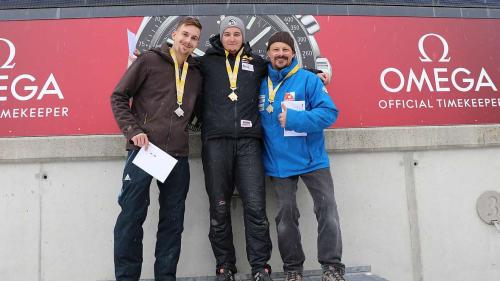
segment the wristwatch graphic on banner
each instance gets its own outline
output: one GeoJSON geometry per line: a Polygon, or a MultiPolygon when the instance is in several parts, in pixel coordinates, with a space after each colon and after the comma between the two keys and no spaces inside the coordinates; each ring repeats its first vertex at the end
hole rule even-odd
{"type": "MultiPolygon", "coordinates": [[[[303,67],[319,69],[331,76],[331,66],[327,58],[321,57],[319,47],[315,39],[314,34],[320,30],[320,26],[314,17],[310,15],[236,15],[243,20],[246,25],[246,35],[245,42],[249,42],[253,52],[265,58],[266,54],[268,40],[275,32],[282,31],[287,31],[294,37],[296,46],[295,47],[298,61],[303,67]]],[[[180,17],[178,16],[156,16],[154,17],[145,17],[140,26],[137,36],[137,49],[142,52],[151,48],[158,47],[165,40],[173,43],[171,36],[180,17]]],[[[203,28],[198,49],[194,51],[194,56],[199,56],[203,55],[207,48],[210,47],[209,38],[219,33],[219,24],[224,15],[219,16],[197,16],[203,28]]]]}
{"type": "MultiPolygon", "coordinates": [[[[275,32],[282,31],[287,31],[294,37],[295,41],[296,56],[299,62],[303,67],[312,68],[323,71],[331,77],[332,73],[331,66],[327,58],[321,57],[319,47],[315,39],[314,34],[320,30],[320,26],[314,17],[310,15],[235,15],[242,19],[245,24],[245,42],[249,42],[254,54],[259,55],[264,58],[266,57],[268,40],[275,32]]],[[[156,16],[154,17],[145,17],[142,21],[136,36],[137,40],[136,47],[141,53],[151,48],[158,47],[166,40],[172,44],[173,42],[171,36],[181,16],[156,16]]],[[[200,40],[198,47],[193,53],[194,56],[202,56],[210,46],[209,39],[219,33],[219,26],[220,22],[225,16],[222,15],[218,16],[197,16],[203,27],[200,40]]],[[[193,119],[187,127],[192,131],[200,131],[200,123],[193,119]]]]}

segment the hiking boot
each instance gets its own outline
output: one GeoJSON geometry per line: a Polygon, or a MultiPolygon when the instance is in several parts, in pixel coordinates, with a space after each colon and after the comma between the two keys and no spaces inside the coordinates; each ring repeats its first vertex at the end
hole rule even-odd
{"type": "Polygon", "coordinates": [[[323,272],[322,277],[322,281],[345,281],[344,277],[343,276],[344,274],[343,270],[337,268],[332,265],[324,265],[322,266],[323,272]]]}
{"type": "Polygon", "coordinates": [[[302,272],[294,271],[287,271],[283,274],[285,274],[285,281],[303,281],[303,277],[302,272]]]}
{"type": "Polygon", "coordinates": [[[232,270],[223,267],[216,269],[216,277],[214,281],[234,281],[234,274],[232,270]]]}
{"type": "Polygon", "coordinates": [[[258,271],[253,274],[252,279],[254,281],[272,281],[271,276],[270,278],[271,270],[271,269],[269,265],[266,265],[263,269],[258,271]]]}

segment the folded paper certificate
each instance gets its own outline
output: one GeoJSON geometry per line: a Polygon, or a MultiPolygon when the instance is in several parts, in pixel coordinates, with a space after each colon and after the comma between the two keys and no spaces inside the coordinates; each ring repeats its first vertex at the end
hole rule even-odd
{"type": "MultiPolygon", "coordinates": [[[[287,109],[292,109],[298,111],[304,111],[305,109],[305,101],[284,101],[281,103],[285,105],[287,109]]],[[[307,133],[303,132],[297,132],[292,130],[288,130],[284,129],[284,135],[285,137],[294,136],[307,136],[307,133]]]]}
{"type": "Polygon", "coordinates": [[[176,164],[177,160],[164,151],[159,148],[150,142],[146,151],[143,146],[134,159],[132,163],[134,164],[155,178],[161,182],[164,183],[166,179],[176,164]]]}

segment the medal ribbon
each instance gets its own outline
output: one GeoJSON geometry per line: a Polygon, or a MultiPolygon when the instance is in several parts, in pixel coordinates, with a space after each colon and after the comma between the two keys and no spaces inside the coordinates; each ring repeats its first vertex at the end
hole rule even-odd
{"type": "Polygon", "coordinates": [[[226,61],[226,68],[228,75],[230,84],[230,88],[234,91],[237,87],[237,77],[239,69],[239,65],[241,57],[243,50],[243,46],[240,51],[238,53],[236,57],[234,66],[234,70],[232,70],[229,62],[228,59],[229,52],[225,49],[226,61]]]}
{"type": "Polygon", "coordinates": [[[275,95],[282,84],[285,80],[293,75],[298,71],[299,67],[299,65],[297,64],[273,90],[273,85],[271,80],[269,76],[268,77],[268,82],[267,80],[269,94],[269,98],[268,99],[270,104],[272,104],[274,101],[275,95]]]}
{"type": "Polygon", "coordinates": [[[188,63],[185,61],[183,65],[182,72],[181,76],[179,78],[179,65],[174,51],[171,47],[170,50],[170,54],[174,62],[175,71],[176,85],[177,99],[177,103],[180,107],[182,104],[184,90],[186,79],[188,68],[188,63]]]}

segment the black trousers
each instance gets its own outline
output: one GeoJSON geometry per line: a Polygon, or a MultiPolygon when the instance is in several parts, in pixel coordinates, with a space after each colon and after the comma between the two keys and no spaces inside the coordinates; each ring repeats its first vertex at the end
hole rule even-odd
{"type": "Polygon", "coordinates": [[[238,139],[228,138],[207,139],[203,143],[202,158],[205,177],[205,182],[210,204],[210,224],[209,239],[219,268],[223,266],[236,272],[236,261],[232,230],[230,208],[232,195],[236,186],[242,200],[244,209],[244,219],[247,257],[253,273],[264,268],[271,256],[272,245],[269,232],[269,224],[266,213],[266,203],[265,182],[261,157],[261,140],[253,138],[242,138],[238,139]]]}
{"type": "MultiPolygon", "coordinates": [[[[114,252],[115,274],[117,281],[138,281],[140,277],[143,258],[143,230],[142,226],[146,218],[150,199],[149,193],[152,177],[141,169],[132,163],[138,151],[130,151],[125,167],[122,180],[123,184],[118,200],[121,210],[114,229],[114,252]]],[[[185,206],[185,200],[188,192],[190,176],[189,165],[187,157],[177,158],[178,162],[164,183],[157,182],[160,193],[159,198],[159,219],[155,252],[156,261],[154,267],[155,281],[175,281],[177,264],[179,259],[181,247],[181,237],[183,229],[185,206]]]]}

